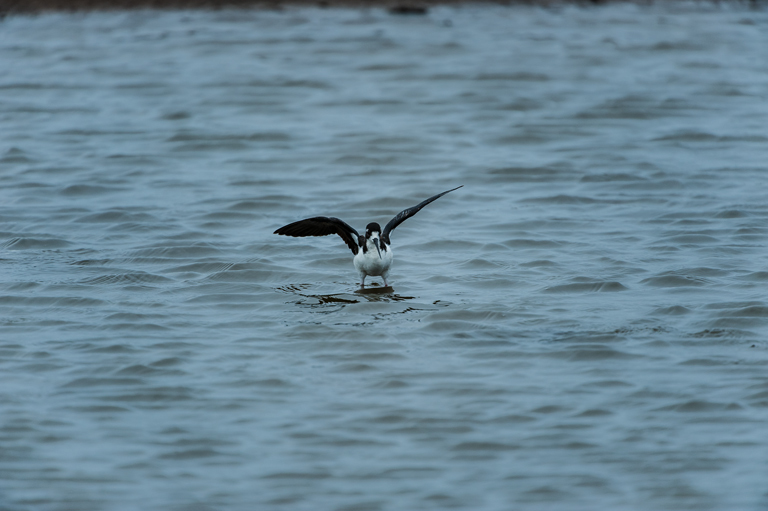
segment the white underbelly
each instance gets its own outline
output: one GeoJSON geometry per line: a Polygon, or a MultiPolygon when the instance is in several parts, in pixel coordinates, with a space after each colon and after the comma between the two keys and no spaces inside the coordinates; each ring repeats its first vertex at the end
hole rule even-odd
{"type": "Polygon", "coordinates": [[[355,256],[354,261],[355,268],[359,272],[369,276],[380,276],[388,273],[391,266],[393,258],[391,248],[386,251],[381,253],[381,259],[375,250],[369,250],[365,253],[361,252],[355,256]]]}

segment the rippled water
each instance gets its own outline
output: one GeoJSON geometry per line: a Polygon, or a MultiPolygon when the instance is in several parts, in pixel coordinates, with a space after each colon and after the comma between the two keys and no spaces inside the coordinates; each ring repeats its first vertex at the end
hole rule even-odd
{"type": "Polygon", "coordinates": [[[427,16],[394,16],[379,10],[321,10],[103,13],[6,18],[0,25],[0,470],[0,508],[10,510],[167,510],[666,509],[767,509],[768,447],[768,101],[768,12],[737,5],[679,4],[660,8],[622,5],[600,8],[465,7],[432,9],[427,16]],[[394,231],[393,292],[358,293],[350,252],[338,237],[286,239],[271,234],[280,225],[313,215],[336,215],[359,229],[460,183],[466,186],[438,200],[394,231]]]}

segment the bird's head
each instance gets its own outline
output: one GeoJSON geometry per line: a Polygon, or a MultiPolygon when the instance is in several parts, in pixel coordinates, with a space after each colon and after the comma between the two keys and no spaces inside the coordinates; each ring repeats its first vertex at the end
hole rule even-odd
{"type": "Polygon", "coordinates": [[[378,223],[372,222],[374,223],[369,223],[366,227],[366,232],[365,236],[366,240],[371,240],[375,246],[379,256],[381,259],[380,242],[381,232],[381,228],[378,223]]]}

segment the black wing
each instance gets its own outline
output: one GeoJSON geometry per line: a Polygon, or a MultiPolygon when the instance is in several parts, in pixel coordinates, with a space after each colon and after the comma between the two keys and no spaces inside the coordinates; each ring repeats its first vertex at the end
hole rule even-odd
{"type": "Polygon", "coordinates": [[[424,207],[434,201],[446,194],[459,188],[463,187],[463,185],[458,187],[444,192],[427,199],[419,204],[403,211],[390,220],[385,227],[381,237],[384,242],[389,245],[390,243],[390,233],[400,224],[407,219],[413,216],[424,207]]]}
{"type": "Polygon", "coordinates": [[[291,223],[276,230],[274,234],[296,237],[317,236],[324,236],[334,234],[338,234],[352,251],[355,256],[358,252],[358,245],[360,236],[356,230],[340,219],[332,217],[315,217],[291,223]]]}

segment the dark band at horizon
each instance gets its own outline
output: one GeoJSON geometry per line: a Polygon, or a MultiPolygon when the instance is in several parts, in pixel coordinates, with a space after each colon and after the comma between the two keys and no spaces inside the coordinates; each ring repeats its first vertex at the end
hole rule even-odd
{"type": "MultiPolygon", "coordinates": [[[[580,4],[591,5],[609,3],[637,3],[644,4],[659,3],[653,0],[0,0],[0,15],[15,14],[28,14],[49,11],[129,10],[134,9],[202,9],[253,8],[279,9],[286,6],[372,8],[385,8],[393,15],[418,15],[427,13],[430,7],[442,5],[481,4],[550,6],[566,4],[580,4]]],[[[680,0],[661,0],[661,3],[673,3],[680,0]]]]}

